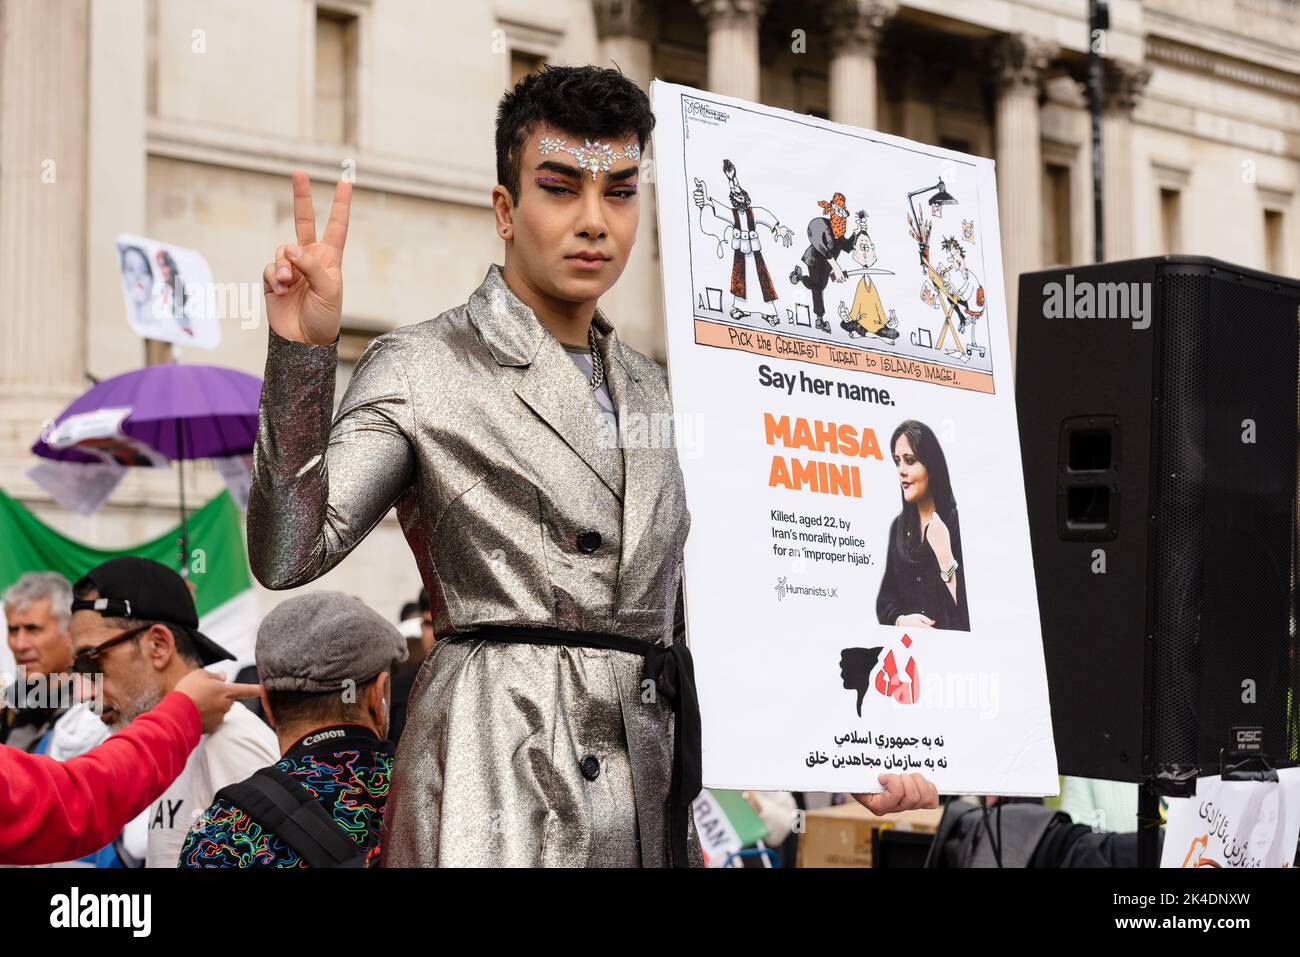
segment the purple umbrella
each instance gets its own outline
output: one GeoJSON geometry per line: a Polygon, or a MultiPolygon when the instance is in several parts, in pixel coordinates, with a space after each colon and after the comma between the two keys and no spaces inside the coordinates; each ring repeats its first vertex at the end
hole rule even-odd
{"type": "Polygon", "coordinates": [[[261,380],[256,376],[223,367],[169,363],[146,367],[99,382],[65,409],[32,447],[33,453],[50,459],[78,462],[102,462],[106,454],[124,466],[162,465],[157,456],[177,462],[181,491],[181,555],[186,554],[183,464],[184,459],[221,458],[251,453],[256,439],[261,380]]]}

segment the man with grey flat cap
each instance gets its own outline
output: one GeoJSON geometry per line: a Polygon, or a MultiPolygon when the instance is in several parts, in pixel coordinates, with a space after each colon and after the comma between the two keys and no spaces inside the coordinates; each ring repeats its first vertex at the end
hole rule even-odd
{"type": "MultiPolygon", "coordinates": [[[[124,556],[101,563],[74,584],[70,630],[73,657],[71,673],[99,677],[102,700],[101,720],[111,726],[123,726],[160,703],[188,673],[234,656],[201,632],[192,593],[176,570],[142,557],[124,556]]],[[[212,733],[203,735],[178,778],[146,811],[147,834],[146,867],[176,867],[178,849],[195,816],[211,802],[217,790],[276,760],[278,752],[274,733],[248,709],[237,704],[212,733]]]]}
{"type": "Polygon", "coordinates": [[[407,642],[397,628],[356,598],[325,590],[287,599],[268,614],[259,628],[256,646],[263,709],[278,738],[282,759],[239,783],[224,787],[187,835],[179,857],[181,867],[360,867],[376,859],[395,750],[385,738],[390,721],[392,668],[407,657],[407,642]]]}

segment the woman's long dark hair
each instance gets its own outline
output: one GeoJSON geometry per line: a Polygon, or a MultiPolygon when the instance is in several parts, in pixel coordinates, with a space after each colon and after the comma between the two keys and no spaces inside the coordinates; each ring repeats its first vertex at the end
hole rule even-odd
{"type": "Polygon", "coordinates": [[[1294,854],[1294,847],[1289,852],[1284,842],[1286,819],[1286,797],[1279,784],[1272,789],[1264,787],[1257,788],[1248,801],[1243,813],[1237,836],[1244,836],[1248,841],[1257,821],[1265,800],[1272,794],[1276,794],[1278,805],[1276,826],[1267,856],[1261,859],[1261,867],[1280,867],[1292,861],[1294,854]]]}
{"type": "MultiPolygon", "coordinates": [[[[935,434],[930,427],[916,420],[904,420],[893,432],[889,446],[892,460],[899,436],[906,436],[915,456],[927,469],[929,493],[933,499],[936,512],[945,523],[951,523],[956,507],[955,496],[952,489],[946,458],[935,434]]],[[[907,502],[900,486],[900,498],[902,505],[900,520],[896,523],[892,546],[899,557],[909,562],[918,561],[923,554],[921,536],[918,510],[915,504],[907,502]]]]}

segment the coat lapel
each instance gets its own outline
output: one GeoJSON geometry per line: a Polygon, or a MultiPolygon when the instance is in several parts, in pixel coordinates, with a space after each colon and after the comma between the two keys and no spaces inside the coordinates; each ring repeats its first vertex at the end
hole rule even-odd
{"type": "Polygon", "coordinates": [[[664,534],[666,530],[656,527],[655,518],[659,516],[662,492],[675,480],[671,473],[676,461],[669,406],[656,390],[657,383],[646,382],[633,372],[631,365],[623,361],[622,351],[625,347],[619,342],[607,318],[597,309],[596,320],[598,332],[609,330],[598,342],[604,358],[611,395],[619,420],[619,437],[623,463],[624,485],[622,549],[620,559],[620,584],[629,570],[638,566],[646,537],[664,534]]]}
{"type": "Polygon", "coordinates": [[[561,344],[545,330],[533,312],[509,288],[496,264],[492,264],[480,288],[469,298],[470,317],[499,366],[524,367],[514,387],[516,394],[572,448],[618,498],[623,499],[624,463],[617,447],[609,441],[605,420],[588,384],[561,344]]]}

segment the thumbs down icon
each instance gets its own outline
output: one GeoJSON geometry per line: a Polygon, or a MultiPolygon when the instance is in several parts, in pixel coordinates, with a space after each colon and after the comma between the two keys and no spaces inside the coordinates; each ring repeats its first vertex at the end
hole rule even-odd
{"type": "Polygon", "coordinates": [[[866,694],[870,687],[870,677],[879,660],[883,647],[873,647],[871,648],[853,648],[843,649],[841,653],[840,670],[844,688],[857,691],[856,711],[860,718],[862,705],[866,694]]]}

